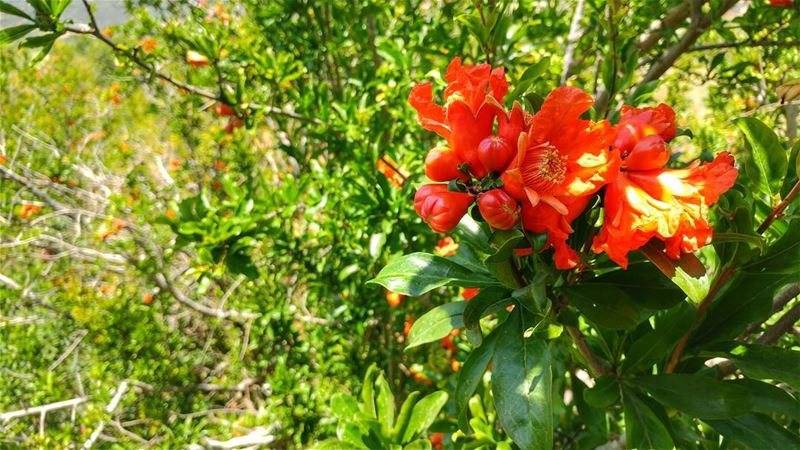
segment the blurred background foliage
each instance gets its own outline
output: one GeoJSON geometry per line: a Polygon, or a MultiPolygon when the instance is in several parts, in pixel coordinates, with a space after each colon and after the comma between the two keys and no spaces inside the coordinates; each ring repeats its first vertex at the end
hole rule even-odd
{"type": "MultiPolygon", "coordinates": [[[[415,113],[404,103],[413,82],[432,78],[442,87],[442,72],[452,57],[506,67],[514,96],[530,106],[562,81],[580,87],[603,99],[594,114],[614,118],[623,100],[633,105],[667,101],[678,111],[680,125],[694,134],[676,141],[675,148],[691,158],[741,146],[731,119],[753,111],[788,143],[796,139],[797,106],[777,107],[776,87],[800,75],[798,7],[780,8],[760,0],[743,2],[615,1],[326,1],[301,0],[193,2],[125,1],[126,23],[108,26],[98,22],[97,34],[66,19],[51,26],[55,40],[24,41],[31,51],[5,45],[0,56],[0,153],[3,166],[29,183],[0,175],[0,274],[13,283],[0,283],[0,412],[87,396],[91,398],[74,418],[68,408],[48,413],[41,429],[38,414],[0,424],[0,447],[69,448],[89,438],[122,379],[134,382],[96,446],[106,448],[182,448],[207,438],[226,440],[264,426],[275,438],[270,448],[303,448],[336,432],[328,406],[334,392],[355,392],[370,363],[376,362],[400,400],[415,389],[428,393],[451,385],[466,345],[458,336],[440,346],[403,353],[404,330],[413,318],[461,293],[442,289],[421,298],[386,300],[386,291],[366,283],[395,254],[432,250],[439,240],[414,214],[411,197],[424,176],[423,156],[437,142],[417,125],[415,113]],[[650,27],[685,4],[698,5],[709,23],[662,75],[648,81],[650,71],[681,43],[692,12],[672,26],[650,27]],[[186,52],[198,52],[207,62],[187,65],[186,52]],[[218,114],[219,99],[234,107],[232,116],[218,114]],[[204,314],[180,298],[208,307],[204,314]],[[639,43],[651,34],[656,41],[647,48],[639,43]],[[30,188],[51,193],[50,203],[30,188]],[[38,47],[49,51],[37,65],[38,47]],[[246,312],[240,316],[225,316],[221,311],[246,312]]],[[[584,425],[564,423],[557,441],[560,448],[585,448],[573,434],[584,425]]],[[[454,432],[454,417],[433,424],[432,432],[454,432]]],[[[471,441],[447,439],[442,445],[460,449],[471,441]]],[[[4,10],[2,28],[13,18],[4,10]]]]}

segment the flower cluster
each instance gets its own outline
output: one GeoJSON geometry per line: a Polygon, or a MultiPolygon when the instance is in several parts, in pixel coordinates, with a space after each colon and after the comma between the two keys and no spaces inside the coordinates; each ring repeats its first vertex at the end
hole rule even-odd
{"type": "Polygon", "coordinates": [[[483,219],[494,229],[507,230],[520,226],[526,230],[547,235],[547,247],[553,247],[556,266],[561,269],[574,268],[579,262],[578,253],[566,243],[573,231],[572,222],[585,211],[597,194],[601,192],[604,210],[604,223],[591,248],[597,253],[606,252],[613,261],[626,268],[628,252],[639,248],[653,238],[664,241],[668,257],[678,258],[681,252],[692,252],[711,241],[711,228],[707,220],[709,206],[734,184],[737,174],[731,155],[724,151],[711,163],[701,164],[697,161],[684,169],[664,169],[671,155],[668,143],[676,135],[674,111],[666,105],[648,108],[623,107],[620,122],[614,126],[608,120],[592,121],[582,118],[593,105],[592,97],[578,88],[563,86],[551,91],[535,115],[527,114],[516,101],[509,111],[503,104],[509,87],[502,68],[493,69],[487,64],[463,65],[458,57],[450,63],[445,75],[444,105],[435,102],[432,83],[420,83],[413,88],[408,101],[416,109],[421,126],[445,139],[447,144],[434,147],[425,158],[426,174],[434,183],[424,185],[416,193],[414,202],[417,213],[435,231],[445,233],[453,229],[475,202],[483,219]]]}

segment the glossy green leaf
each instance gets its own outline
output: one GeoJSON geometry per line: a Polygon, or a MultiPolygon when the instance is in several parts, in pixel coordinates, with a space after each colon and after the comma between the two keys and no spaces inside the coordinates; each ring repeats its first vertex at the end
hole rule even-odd
{"type": "Polygon", "coordinates": [[[29,15],[20,9],[13,5],[9,3],[4,1],[0,1],[0,12],[8,14],[27,19],[33,21],[34,19],[29,15]]]}
{"type": "Polygon", "coordinates": [[[601,326],[612,329],[626,329],[634,327],[644,318],[643,311],[624,291],[617,287],[609,284],[595,285],[591,283],[583,283],[561,289],[568,297],[569,303],[579,309],[584,316],[591,321],[601,326]]]}
{"type": "Polygon", "coordinates": [[[377,418],[377,412],[375,402],[374,382],[375,380],[381,372],[373,362],[368,369],[362,384],[361,397],[361,404],[362,410],[367,417],[372,418],[377,418]]]}
{"type": "Polygon", "coordinates": [[[492,390],[499,421],[505,431],[522,450],[550,449],[553,445],[552,378],[551,358],[548,345],[545,341],[522,337],[526,327],[523,323],[521,311],[518,307],[499,328],[492,374],[492,390]]]}
{"type": "Polygon", "coordinates": [[[637,339],[633,343],[627,352],[622,367],[623,372],[626,372],[649,367],[660,359],[668,356],[679,339],[690,327],[694,319],[695,310],[689,303],[685,302],[674,308],[657,314],[655,318],[655,328],[637,339]]]}
{"type": "Polygon", "coordinates": [[[23,37],[38,27],[31,25],[18,25],[0,30],[0,45],[4,45],[10,43],[23,37]]]}
{"type": "Polygon", "coordinates": [[[359,413],[358,402],[354,397],[348,394],[338,393],[331,398],[331,410],[333,414],[337,419],[347,421],[351,420],[359,413]]]}
{"type": "Polygon", "coordinates": [[[474,272],[445,258],[425,253],[414,253],[391,260],[380,272],[377,277],[369,281],[369,283],[379,284],[391,291],[412,296],[418,296],[436,288],[449,285],[463,287],[480,287],[495,286],[499,284],[496,280],[486,275],[474,272]]]}
{"type": "Polygon", "coordinates": [[[464,431],[468,431],[466,410],[470,399],[471,399],[480,383],[487,368],[494,355],[498,332],[496,328],[487,337],[481,345],[473,350],[466,359],[459,371],[455,392],[455,399],[460,428],[464,431]]]}
{"type": "Polygon", "coordinates": [[[376,410],[378,420],[381,426],[382,435],[389,436],[394,425],[395,405],[395,399],[388,382],[382,374],[378,376],[375,384],[377,388],[376,410]]]}
{"type": "Polygon", "coordinates": [[[426,431],[434,421],[448,399],[448,394],[443,391],[437,391],[426,396],[414,405],[409,423],[403,435],[402,442],[404,444],[409,442],[426,431]]]}
{"type": "Polygon", "coordinates": [[[391,435],[393,441],[397,441],[402,437],[406,430],[410,421],[413,409],[420,395],[421,395],[419,391],[411,392],[402,405],[391,435]]]}
{"type": "Polygon", "coordinates": [[[685,298],[685,294],[672,282],[653,264],[643,262],[629,265],[627,270],[620,269],[612,271],[590,280],[586,281],[582,284],[591,285],[601,285],[617,287],[623,291],[640,306],[653,309],[668,309],[678,304],[685,298]]]}
{"type": "Polygon", "coordinates": [[[751,117],[736,119],[736,124],[744,136],[749,157],[744,162],[745,171],[756,187],[771,197],[777,192],[786,173],[787,163],[787,153],[781,144],[773,130],[758,119],[751,117]]]}
{"type": "Polygon", "coordinates": [[[591,388],[584,391],[583,395],[586,402],[588,405],[598,408],[606,408],[617,402],[620,396],[618,383],[613,377],[607,376],[603,376],[595,379],[595,385],[591,388]]]}
{"type": "Polygon", "coordinates": [[[623,394],[623,399],[626,441],[629,448],[636,449],[672,449],[674,444],[667,426],[644,399],[631,389],[625,388],[623,394]]]}
{"type": "Polygon", "coordinates": [[[491,263],[504,261],[511,257],[513,250],[521,243],[526,240],[524,235],[519,229],[514,229],[510,230],[499,230],[494,232],[490,239],[490,244],[496,251],[484,260],[488,263],[491,263]]]}
{"type": "Polygon", "coordinates": [[[467,301],[458,301],[440,305],[429,311],[414,322],[408,336],[406,350],[428,343],[436,341],[441,339],[448,335],[454,329],[464,327],[463,316],[467,301]]]}
{"type": "Polygon", "coordinates": [[[800,403],[791,395],[783,389],[768,383],[751,379],[743,378],[727,381],[725,382],[735,385],[740,386],[746,389],[750,392],[753,404],[753,411],[769,415],[775,414],[788,417],[800,422],[800,403]]]}
{"type": "Polygon", "coordinates": [[[661,403],[693,416],[708,419],[723,419],[745,414],[751,411],[752,403],[748,389],[735,385],[716,380],[707,376],[683,374],[657,375],[640,376],[630,380],[633,384],[645,390],[652,396],[661,403]]]}
{"type": "Polygon", "coordinates": [[[729,357],[744,374],[750,378],[775,380],[784,382],[792,386],[796,389],[800,389],[800,351],[796,351],[772,346],[758,344],[730,343],[727,349],[721,356],[729,357]]]}
{"type": "MultiPolygon", "coordinates": [[[[511,293],[508,289],[495,287],[481,289],[479,293],[466,304],[463,313],[463,322],[465,327],[469,330],[480,333],[480,319],[486,315],[499,310],[512,303],[513,300],[509,297],[511,293]]],[[[480,345],[480,342],[473,342],[474,345],[480,345]]]]}
{"type": "Polygon", "coordinates": [[[709,425],[726,438],[755,450],[792,450],[800,449],[800,437],[784,428],[768,417],[760,414],[748,414],[743,416],[722,420],[705,420],[709,425]]]}

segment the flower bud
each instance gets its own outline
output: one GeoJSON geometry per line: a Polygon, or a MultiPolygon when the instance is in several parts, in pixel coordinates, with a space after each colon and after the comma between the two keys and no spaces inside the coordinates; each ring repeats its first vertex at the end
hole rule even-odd
{"type": "Polygon", "coordinates": [[[524,202],[528,199],[524,189],[524,181],[519,169],[512,169],[504,171],[500,178],[503,183],[502,189],[513,198],[518,201],[524,202]]]}
{"type": "Polygon", "coordinates": [[[415,195],[415,209],[420,217],[435,231],[445,233],[456,227],[474,200],[472,195],[464,193],[448,191],[447,185],[441,184],[428,184],[420,188],[415,195]]]}
{"type": "Polygon", "coordinates": [[[664,140],[659,135],[652,135],[644,138],[636,144],[634,148],[625,156],[622,162],[622,167],[629,170],[644,171],[662,168],[670,159],[670,151],[664,140]]]}
{"type": "Polygon", "coordinates": [[[515,148],[510,145],[506,139],[498,136],[489,136],[481,141],[478,147],[478,157],[483,166],[490,172],[503,172],[513,159],[515,155],[515,148]]]}
{"type": "Polygon", "coordinates": [[[494,189],[479,195],[478,206],[482,215],[488,224],[494,228],[504,230],[512,229],[520,219],[520,209],[518,203],[505,192],[500,189],[494,189]]]}
{"type": "Polygon", "coordinates": [[[455,152],[447,147],[440,146],[432,149],[427,155],[425,161],[425,166],[426,174],[432,181],[443,182],[460,178],[465,181],[469,178],[457,169],[462,162],[455,152]]]}

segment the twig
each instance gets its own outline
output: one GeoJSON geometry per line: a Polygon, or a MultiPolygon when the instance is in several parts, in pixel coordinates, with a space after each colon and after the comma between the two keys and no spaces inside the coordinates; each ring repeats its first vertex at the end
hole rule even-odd
{"type": "Polygon", "coordinates": [[[76,406],[87,401],[88,397],[80,397],[72,399],[48,404],[36,407],[22,409],[5,413],[0,413],[0,422],[5,423],[12,419],[29,415],[40,414],[55,410],[76,406]]]}
{"type": "MultiPolygon", "coordinates": [[[[122,54],[152,75],[178,88],[195,95],[212,100],[220,102],[224,102],[223,97],[208,91],[202,88],[182,82],[162,72],[157,71],[156,68],[142,60],[135,51],[127,51],[123,49],[103,34],[94,16],[90,5],[87,0],[83,0],[84,6],[89,16],[90,24],[73,24],[65,27],[65,30],[72,33],[92,36],[112,48],[114,52],[122,54]]],[[[323,124],[319,119],[307,117],[297,113],[276,108],[271,106],[263,105],[252,105],[250,106],[263,111],[268,115],[278,115],[288,117],[293,119],[316,124],[323,124]]]]}
{"type": "Polygon", "coordinates": [[[79,330],[78,335],[60,357],[55,361],[48,367],[48,371],[52,371],[60,365],[77,347],[83,339],[89,332],[86,330],[79,330]]]}
{"type": "Polygon", "coordinates": [[[671,10],[659,20],[653,22],[649,28],[649,32],[643,34],[637,43],[637,46],[641,53],[646,53],[654,47],[664,35],[664,30],[670,29],[674,29],[689,17],[690,7],[690,0],[685,0],[671,10]]]}
{"type": "MultiPolygon", "coordinates": [[[[775,295],[773,305],[772,312],[770,313],[770,317],[779,312],[793,299],[799,295],[800,295],[800,283],[795,283],[786,286],[775,295]]],[[[760,321],[750,325],[736,340],[743,340],[756,331],[762,325],[764,321],[760,321]]]]}
{"type": "MultiPolygon", "coordinates": [[[[105,411],[108,414],[112,414],[117,408],[123,396],[128,391],[129,384],[128,380],[124,381],[116,388],[115,393],[108,405],[106,406],[105,411]]],[[[81,450],[87,450],[92,447],[103,431],[107,423],[105,420],[101,420],[98,424],[96,429],[84,443],[81,448],[81,450]]]]}
{"type": "Polygon", "coordinates": [[[73,318],[69,312],[63,312],[54,306],[43,300],[37,295],[27,289],[23,289],[17,282],[0,273],[0,285],[4,285],[9,288],[15,290],[20,291],[20,296],[38,305],[55,312],[66,318],[71,319],[73,318]]]}
{"type": "Polygon", "coordinates": [[[704,51],[709,50],[734,48],[743,47],[796,47],[800,46],[800,41],[780,41],[760,40],[758,41],[751,41],[731,42],[712,44],[700,45],[690,48],[688,52],[704,51]]]}
{"type": "Polygon", "coordinates": [[[770,214],[759,227],[756,231],[760,234],[764,233],[774,221],[778,219],[791,202],[800,192],[800,179],[798,181],[787,195],[773,210],[770,214]]]}
{"type": "Polygon", "coordinates": [[[784,334],[792,328],[800,319],[800,303],[798,303],[785,314],[773,325],[764,332],[757,340],[758,343],[765,344],[773,344],[784,334]]]}
{"type": "Polygon", "coordinates": [[[687,331],[680,339],[675,348],[665,369],[665,373],[672,373],[680,361],[683,352],[692,334],[705,315],[706,311],[721,289],[729,279],[733,276],[734,272],[733,267],[727,267],[717,276],[705,297],[698,307],[695,316],[692,326],[687,331]]]}
{"type": "Polygon", "coordinates": [[[575,326],[565,326],[566,330],[572,339],[581,354],[587,361],[594,377],[602,376],[607,374],[607,370],[595,357],[590,350],[583,334],[575,326]]]}

